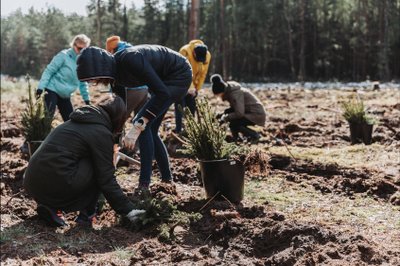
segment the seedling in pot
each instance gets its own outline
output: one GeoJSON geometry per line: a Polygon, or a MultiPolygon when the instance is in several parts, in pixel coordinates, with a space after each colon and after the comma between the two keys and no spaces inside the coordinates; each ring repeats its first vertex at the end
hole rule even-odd
{"type": "Polygon", "coordinates": [[[53,117],[47,110],[45,106],[44,99],[44,95],[35,101],[33,100],[31,85],[30,80],[30,76],[26,74],[26,79],[28,83],[28,99],[26,108],[22,114],[22,121],[21,119],[23,136],[24,136],[30,152],[30,155],[38,148],[40,144],[46,137],[50,133],[52,126],[53,117]]]}

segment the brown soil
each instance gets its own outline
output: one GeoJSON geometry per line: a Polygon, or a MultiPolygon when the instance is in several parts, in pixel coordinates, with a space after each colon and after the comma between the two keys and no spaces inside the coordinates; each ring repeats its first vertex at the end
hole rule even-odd
{"type": "MultiPolygon", "coordinates": [[[[307,221],[295,219],[292,213],[279,211],[271,201],[256,201],[257,196],[246,194],[242,203],[235,205],[223,200],[207,202],[201,184],[201,178],[196,160],[180,155],[171,158],[175,185],[158,183],[158,172],[155,168],[151,193],[154,197],[163,193],[173,197],[179,211],[187,212],[201,212],[202,218],[185,226],[178,226],[173,230],[176,237],[172,242],[160,242],[154,234],[155,224],[139,230],[133,230],[122,224],[113,210],[107,205],[99,216],[94,228],[81,228],[73,222],[76,213],[66,214],[70,227],[56,230],[45,225],[36,215],[36,203],[22,190],[22,178],[28,162],[26,157],[21,154],[20,148],[24,141],[20,127],[20,114],[24,106],[16,99],[1,101],[1,237],[0,241],[2,265],[186,265],[400,265],[400,246],[390,239],[400,236],[400,230],[394,214],[386,219],[393,237],[382,238],[378,242],[379,227],[364,225],[368,230],[357,230],[357,224],[344,218],[341,223],[321,223],[311,217],[307,221]],[[238,211],[239,217],[214,217],[212,211],[238,211]]],[[[300,89],[288,91],[255,91],[265,104],[269,115],[266,127],[259,130],[263,137],[258,145],[252,145],[253,151],[240,158],[246,166],[246,187],[254,183],[268,188],[270,177],[281,178],[281,182],[287,182],[299,191],[310,185],[319,195],[338,195],[339,200],[370,197],[379,204],[397,211],[400,204],[400,177],[396,174],[387,174],[384,168],[354,168],[333,164],[325,164],[305,159],[268,153],[268,147],[288,145],[292,147],[345,147],[349,145],[348,126],[336,112],[337,108],[334,99],[349,96],[349,91],[307,91],[300,89]]],[[[381,121],[374,129],[373,143],[396,149],[400,149],[400,112],[398,104],[374,102],[378,95],[374,92],[367,92],[363,96],[381,121]]],[[[138,167],[121,163],[117,172],[119,184],[131,198],[138,179],[138,167]]],[[[389,90],[380,92],[379,97],[386,99],[393,98],[396,92],[389,90]]],[[[225,106],[212,99],[210,103],[221,109],[225,106]]],[[[80,98],[75,96],[75,106],[80,104],[80,98]]],[[[166,120],[173,123],[173,119],[169,115],[166,120]]],[[[313,215],[320,215],[317,209],[313,215]]]]}

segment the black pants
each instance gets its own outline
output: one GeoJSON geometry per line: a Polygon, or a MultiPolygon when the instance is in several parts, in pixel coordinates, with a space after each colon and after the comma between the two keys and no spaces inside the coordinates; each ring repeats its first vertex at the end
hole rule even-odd
{"type": "Polygon", "coordinates": [[[175,129],[176,133],[180,133],[182,130],[182,123],[183,115],[181,111],[180,110],[179,105],[183,109],[186,107],[188,107],[193,116],[194,114],[195,116],[196,106],[196,98],[189,94],[187,94],[182,101],[178,102],[175,103],[175,115],[176,127],[175,129]]]}
{"type": "Polygon", "coordinates": [[[258,138],[259,136],[259,134],[255,131],[247,127],[247,126],[251,125],[255,125],[255,124],[246,118],[238,118],[240,119],[231,120],[229,123],[229,127],[232,133],[233,137],[233,138],[237,139],[238,137],[239,132],[241,133],[246,137],[254,138],[258,138]]]}
{"type": "Polygon", "coordinates": [[[54,115],[56,106],[57,106],[60,113],[62,117],[63,121],[65,121],[69,120],[69,116],[73,111],[73,107],[70,98],[66,99],[65,98],[61,98],[58,94],[50,90],[46,89],[46,93],[44,98],[45,100],[47,110],[52,116],[54,115]]]}

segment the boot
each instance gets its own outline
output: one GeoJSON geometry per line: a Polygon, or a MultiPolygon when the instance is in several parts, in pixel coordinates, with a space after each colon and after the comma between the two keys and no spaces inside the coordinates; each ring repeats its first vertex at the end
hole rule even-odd
{"type": "Polygon", "coordinates": [[[260,138],[260,134],[253,130],[245,126],[241,126],[239,129],[239,130],[248,140],[253,141],[258,141],[260,138]]]}
{"type": "Polygon", "coordinates": [[[87,212],[88,211],[83,210],[85,211],[80,211],[79,215],[76,217],[75,222],[80,225],[83,226],[92,227],[94,223],[95,223],[97,219],[96,218],[96,212],[93,213],[89,215],[87,212]]]}
{"type": "Polygon", "coordinates": [[[56,227],[66,226],[69,225],[65,222],[62,211],[58,210],[55,210],[45,205],[41,204],[39,204],[37,208],[37,212],[40,218],[42,218],[49,226],[56,227]]]}

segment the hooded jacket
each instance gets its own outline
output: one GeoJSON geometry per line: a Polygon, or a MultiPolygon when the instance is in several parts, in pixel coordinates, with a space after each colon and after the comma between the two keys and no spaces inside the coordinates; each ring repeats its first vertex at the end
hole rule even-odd
{"type": "Polygon", "coordinates": [[[264,107],[258,98],[249,90],[245,88],[242,88],[240,84],[234,81],[227,81],[228,86],[225,89],[222,99],[229,102],[231,107],[234,109],[234,112],[228,114],[225,121],[230,121],[244,117],[252,122],[257,125],[264,126],[266,121],[266,112],[264,107]]]}
{"type": "MultiPolygon", "coordinates": [[[[70,209],[79,206],[78,198],[94,187],[100,192],[102,192],[113,209],[118,213],[125,215],[135,207],[128,199],[117,182],[114,174],[115,170],[113,163],[113,143],[112,124],[107,112],[100,107],[90,106],[84,106],[74,111],[70,116],[70,120],[57,127],[51,132],[31,158],[24,179],[24,188],[39,202],[60,209],[70,209]]],[[[81,205],[78,209],[86,207],[81,205]]]]}
{"type": "Polygon", "coordinates": [[[187,59],[178,53],[166,47],[158,45],[136,45],[122,50],[113,55],[97,47],[91,47],[84,49],[78,59],[78,76],[81,81],[88,80],[97,77],[108,77],[115,80],[115,85],[123,86],[129,88],[147,85],[150,93],[157,96],[147,110],[145,117],[151,120],[156,116],[151,114],[160,114],[160,107],[167,101],[171,100],[174,102],[178,101],[184,97],[190,85],[192,78],[192,73],[190,64],[187,59]]]}
{"type": "Polygon", "coordinates": [[[206,59],[205,63],[196,61],[196,60],[193,54],[195,46],[199,44],[205,44],[200,40],[193,40],[188,43],[182,47],[181,48],[179,52],[181,54],[186,57],[189,61],[191,65],[193,74],[191,87],[195,87],[198,92],[201,89],[204,83],[208,70],[211,58],[211,55],[209,51],[207,51],[206,59]]]}
{"type": "Polygon", "coordinates": [[[72,93],[79,87],[82,98],[86,101],[90,100],[88,89],[88,84],[85,82],[79,82],[76,72],[77,65],[76,62],[77,56],[75,51],[71,48],[60,51],[47,66],[42,75],[37,89],[43,90],[46,88],[56,93],[62,98],[66,99],[70,98],[72,93]]]}

